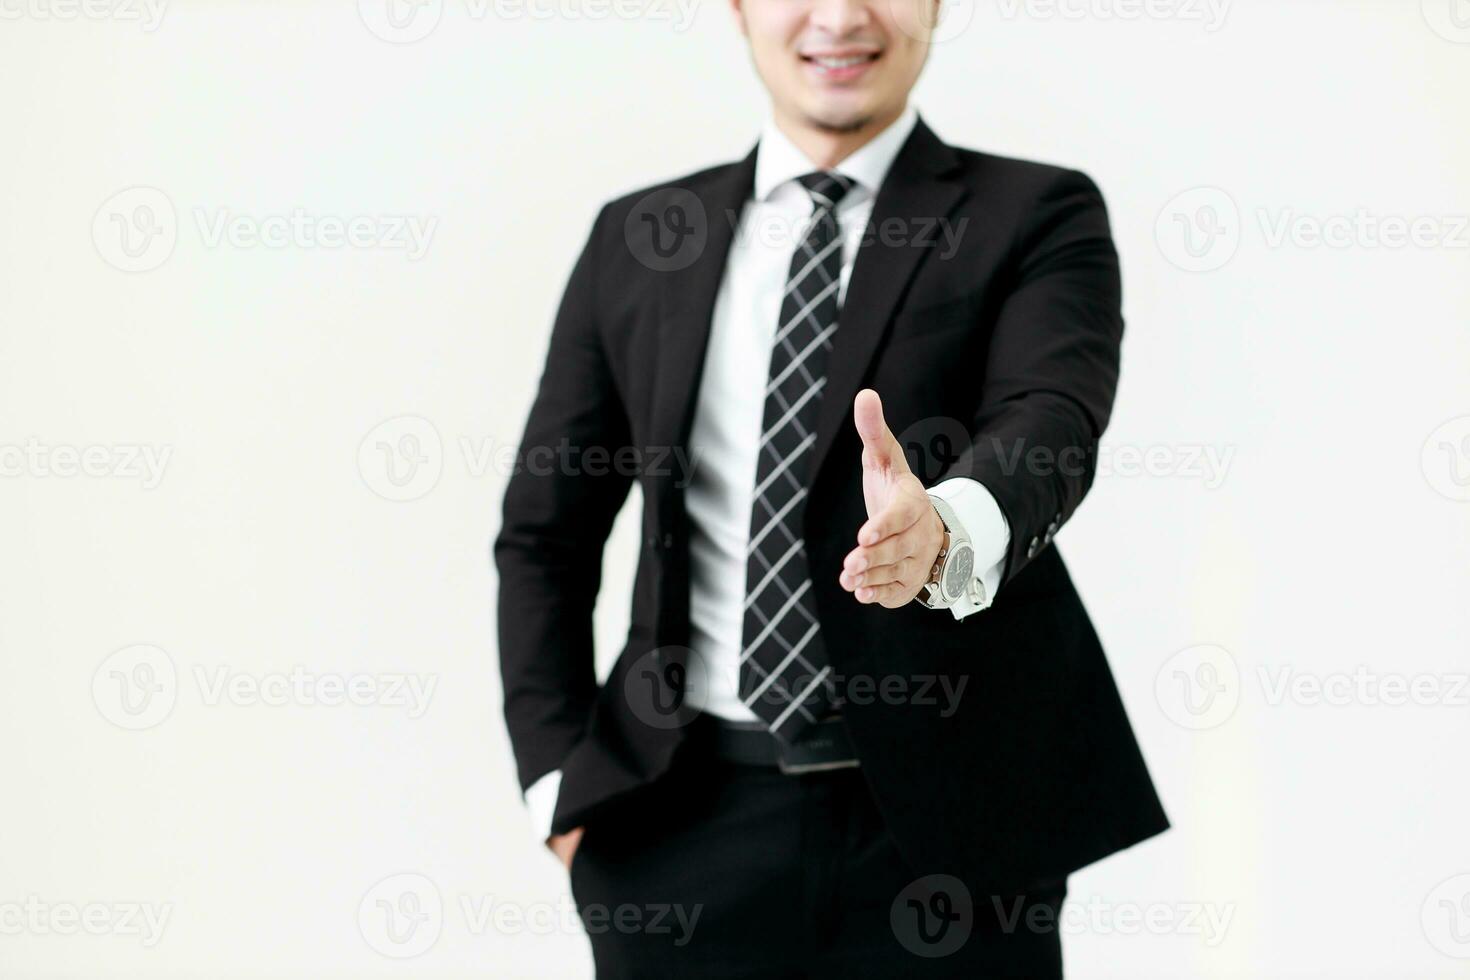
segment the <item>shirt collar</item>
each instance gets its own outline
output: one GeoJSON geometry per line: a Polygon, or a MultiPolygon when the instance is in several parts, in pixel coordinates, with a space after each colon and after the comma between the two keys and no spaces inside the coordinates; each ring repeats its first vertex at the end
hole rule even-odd
{"type": "MultiPolygon", "coordinates": [[[[874,195],[917,122],[917,112],[910,104],[898,118],[875,137],[840,162],[832,169],[852,179],[874,195]]],[[[754,181],[754,192],[757,200],[765,200],[781,185],[818,169],[772,121],[768,118],[759,140],[754,181]]]]}

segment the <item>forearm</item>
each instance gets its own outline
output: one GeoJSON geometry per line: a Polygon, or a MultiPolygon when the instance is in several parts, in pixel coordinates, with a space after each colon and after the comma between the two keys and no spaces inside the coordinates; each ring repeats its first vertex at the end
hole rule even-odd
{"type": "Polygon", "coordinates": [[[556,318],[536,396],[529,413],[503,503],[503,522],[493,548],[499,583],[497,614],[505,717],[523,788],[558,766],[580,738],[596,695],[592,618],[600,581],[603,547],[614,520],[628,494],[634,474],[622,467],[590,464],[593,457],[610,459],[633,442],[629,423],[598,329],[597,227],[574,267],[556,318]]]}
{"type": "Polygon", "coordinates": [[[978,421],[979,434],[951,471],[965,474],[984,485],[1002,513],[1009,531],[1001,582],[1007,581],[1048,544],[1085,498],[1095,474],[1097,439],[1081,410],[1068,397],[1049,392],[1039,392],[1004,407],[1006,411],[978,421]]]}
{"type": "Polygon", "coordinates": [[[497,613],[504,716],[514,752],[522,788],[558,766],[580,738],[596,694],[591,605],[579,600],[577,593],[584,585],[507,556],[504,548],[497,543],[497,561],[501,570],[497,613]]]}
{"type": "Polygon", "coordinates": [[[1119,375],[1123,329],[1120,272],[1104,203],[1094,184],[1082,174],[1065,171],[1034,205],[1034,221],[1018,238],[1015,248],[1016,285],[1001,308],[992,331],[982,385],[982,399],[970,423],[971,442],[945,476],[967,476],[985,485],[1004,514],[1011,535],[1002,582],[1008,581],[1047,545],[1080,504],[1093,483],[1098,442],[1110,418],[1119,375]]]}

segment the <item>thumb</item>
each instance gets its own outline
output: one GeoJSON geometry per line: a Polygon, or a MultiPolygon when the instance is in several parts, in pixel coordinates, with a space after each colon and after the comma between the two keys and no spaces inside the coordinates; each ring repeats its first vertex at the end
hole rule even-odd
{"type": "Polygon", "coordinates": [[[892,469],[900,473],[910,472],[906,458],[901,447],[886,424],[880,398],[874,389],[864,388],[854,398],[854,423],[864,448],[862,461],[864,468],[892,469]]]}

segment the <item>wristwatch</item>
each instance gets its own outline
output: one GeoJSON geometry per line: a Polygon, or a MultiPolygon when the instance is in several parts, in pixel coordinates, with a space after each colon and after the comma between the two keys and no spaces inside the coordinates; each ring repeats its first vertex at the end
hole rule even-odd
{"type": "Polygon", "coordinates": [[[930,499],[945,529],[942,544],[927,581],[913,599],[927,608],[934,609],[948,608],[967,596],[983,604],[984,588],[976,573],[974,547],[951,506],[944,500],[931,494],[930,499]]]}

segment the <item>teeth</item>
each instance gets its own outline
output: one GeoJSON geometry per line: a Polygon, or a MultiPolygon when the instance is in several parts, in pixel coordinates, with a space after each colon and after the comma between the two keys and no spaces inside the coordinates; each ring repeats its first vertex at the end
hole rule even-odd
{"type": "Polygon", "coordinates": [[[868,61],[870,56],[864,55],[839,58],[820,57],[813,59],[818,66],[828,70],[837,69],[853,66],[868,61]]]}

